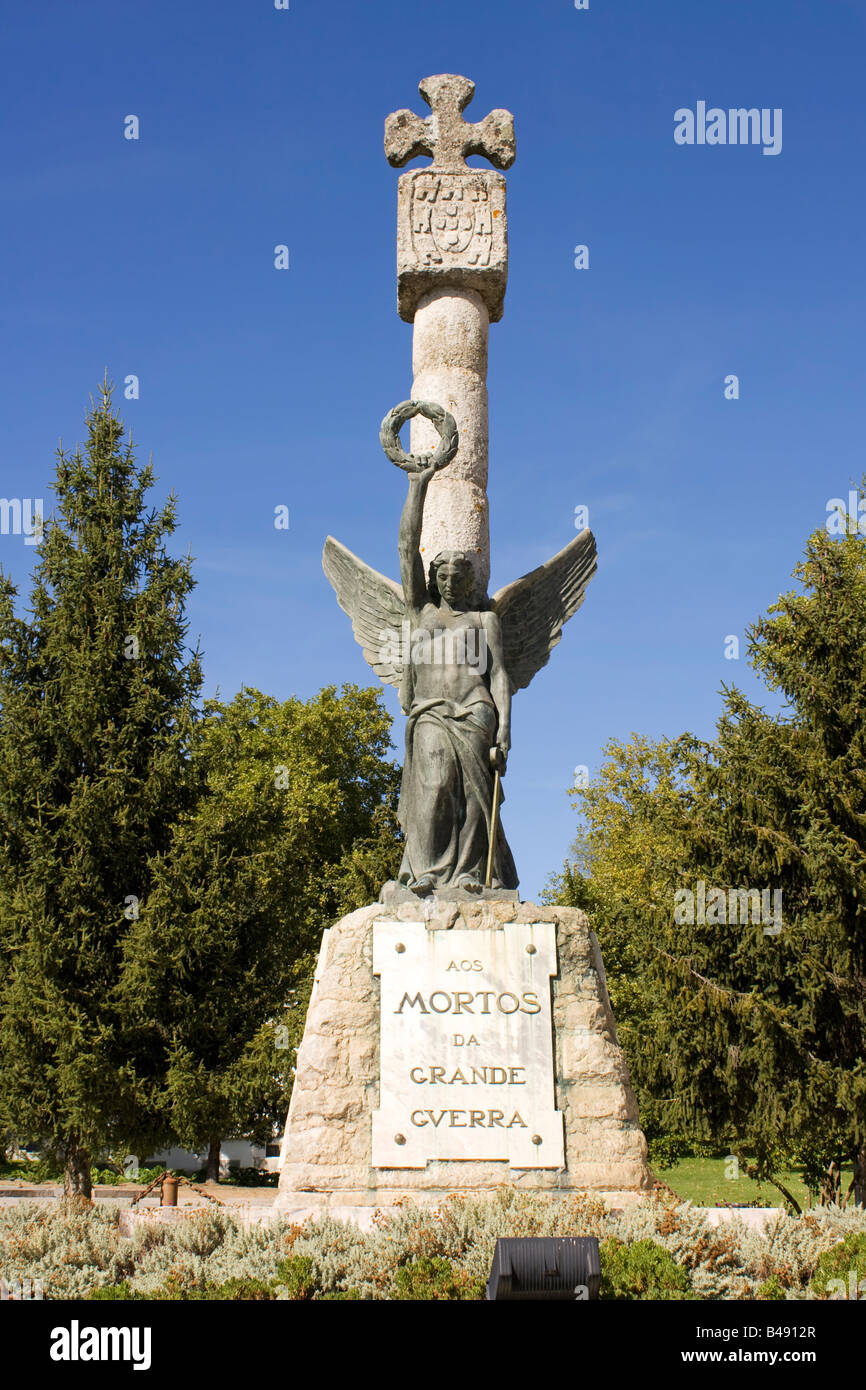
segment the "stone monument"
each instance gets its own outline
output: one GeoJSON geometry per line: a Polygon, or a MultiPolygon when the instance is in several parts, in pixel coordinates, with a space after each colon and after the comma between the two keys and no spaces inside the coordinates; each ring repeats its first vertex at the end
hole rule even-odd
{"type": "Polygon", "coordinates": [[[408,493],[399,528],[400,585],[378,573],[329,536],[322,562],[367,660],[381,680],[397,686],[407,719],[400,817],[406,845],[397,881],[383,886],[381,901],[351,914],[324,933],[283,1142],[277,1208],[299,1218],[325,1210],[366,1224],[376,1209],[403,1197],[436,1202],[452,1191],[487,1190],[505,1183],[564,1196],[589,1190],[620,1206],[651,1187],[645,1144],[611,1010],[598,943],[583,912],[519,902],[517,872],[499,815],[510,741],[512,696],[545,665],[566,621],[578,610],[597,565],[594,537],[586,529],[548,562],[489,598],[487,326],[502,317],[507,271],[506,183],[502,174],[466,166],[467,154],[481,154],[501,170],[511,166],[515,151],[512,116],[498,109],[475,125],[462,117],[475,86],[464,77],[439,74],[419,84],[432,113],[426,120],[402,110],[386,120],[385,150],[392,165],[426,154],[433,163],[401,175],[398,196],[398,311],[414,325],[412,398],[388,413],[379,432],[386,455],[408,474],[408,493]],[[398,432],[411,419],[411,453],[403,451],[398,432]]]}

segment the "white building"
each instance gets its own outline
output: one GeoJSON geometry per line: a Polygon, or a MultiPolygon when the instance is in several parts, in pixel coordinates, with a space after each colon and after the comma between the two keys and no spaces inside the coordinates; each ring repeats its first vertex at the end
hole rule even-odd
{"type": "MultiPolygon", "coordinates": [[[[265,1146],[255,1145],[246,1140],[222,1140],[220,1154],[220,1166],[222,1175],[234,1168],[257,1168],[265,1172],[278,1172],[281,1142],[279,1139],[265,1146]]],[[[164,1164],[166,1168],[179,1171],[194,1172],[205,1168],[208,1156],[207,1149],[195,1154],[178,1146],[169,1149],[156,1152],[143,1161],[142,1166],[147,1167],[164,1164]]]]}

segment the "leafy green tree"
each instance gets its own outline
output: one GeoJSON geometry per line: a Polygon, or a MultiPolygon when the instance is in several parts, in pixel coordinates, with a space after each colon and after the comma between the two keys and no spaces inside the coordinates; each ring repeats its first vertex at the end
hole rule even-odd
{"type": "Polygon", "coordinates": [[[220,1139],[243,1136],[266,1142],[285,1119],[295,1048],[300,1040],[314,959],[324,927],[348,911],[375,900],[382,882],[396,873],[401,850],[395,812],[400,770],[385,760],[391,725],[378,691],[347,686],[339,697],[331,686],[306,703],[293,699],[282,703],[246,688],[229,703],[209,702],[196,733],[192,763],[197,795],[194,807],[178,819],[167,850],[154,865],[154,886],[124,943],[123,997],[131,1018],[137,1019],[136,1051],[143,1051],[154,1029],[163,1050],[153,1074],[155,1104],[162,1094],[167,1124],[182,1144],[193,1150],[208,1147],[208,1177],[218,1179],[220,1139]]]}
{"type": "Polygon", "coordinates": [[[187,649],[184,603],[193,585],[189,560],[171,559],[165,545],[176,524],[175,501],[150,511],[144,499],[154,480],[151,466],[140,468],[112,405],[107,379],[87,416],[87,442],[73,453],[57,451],[55,515],[44,523],[28,617],[15,615],[16,588],[0,575],[0,1054],[2,1123],[25,1137],[42,1141],[64,1162],[66,1191],[89,1195],[91,1156],[100,1149],[154,1138],[162,1131],[128,1048],[120,1002],[127,938],[151,884],[150,859],[167,846],[171,825],[188,801],[187,753],[201,677],[198,657],[187,649]]]}
{"type": "Polygon", "coordinates": [[[581,829],[561,874],[553,876],[544,895],[550,901],[581,908],[589,914],[601,946],[618,1032],[638,1098],[642,1122],[647,1134],[655,1134],[662,1126],[661,1110],[667,1082],[657,1066],[663,1022],[655,980],[650,975],[657,940],[656,915],[672,902],[686,852],[689,790],[676,743],[633,734],[627,744],[612,739],[603,749],[604,760],[597,776],[572,791],[581,819],[581,829]]]}

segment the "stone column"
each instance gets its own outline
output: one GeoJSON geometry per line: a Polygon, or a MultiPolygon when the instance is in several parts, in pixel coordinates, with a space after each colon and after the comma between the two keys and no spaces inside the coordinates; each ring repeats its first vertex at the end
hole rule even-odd
{"type": "MultiPolygon", "coordinates": [[[[487,495],[488,461],[487,348],[489,323],[501,319],[507,278],[507,231],[504,177],[498,172],[466,167],[466,154],[482,154],[500,169],[508,168],[514,159],[513,121],[510,113],[497,109],[476,125],[465,122],[461,113],[474,94],[474,84],[463,76],[441,75],[425,79],[418,88],[434,114],[423,121],[405,109],[387,119],[385,145],[390,163],[400,166],[419,153],[432,155],[433,164],[404,173],[399,180],[397,254],[399,312],[403,319],[414,324],[412,399],[430,401],[447,409],[456,419],[461,442],[455,459],[433,479],[427,494],[421,548],[426,564],[441,550],[458,549],[470,554],[482,592],[486,592],[490,569],[489,524],[487,495]]],[[[411,423],[411,452],[431,451],[439,439],[431,423],[419,415],[411,423]]]]}
{"type": "MultiPolygon", "coordinates": [[[[455,461],[434,478],[428,490],[421,543],[422,556],[426,565],[443,549],[460,549],[471,554],[479,583],[486,591],[490,569],[489,517],[486,491],[488,472],[488,398],[486,382],[489,312],[478,291],[442,288],[429,291],[420,300],[414,320],[412,398],[439,403],[455,417],[460,435],[460,446],[455,461]]],[[[418,453],[434,449],[438,437],[432,423],[418,415],[411,423],[411,452],[418,453]]]]}

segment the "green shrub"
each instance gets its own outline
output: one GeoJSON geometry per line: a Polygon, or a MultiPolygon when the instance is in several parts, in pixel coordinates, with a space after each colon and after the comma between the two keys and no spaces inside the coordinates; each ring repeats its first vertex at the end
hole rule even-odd
{"type": "Polygon", "coordinates": [[[726,1155],[726,1148],[720,1148],[716,1141],[707,1141],[696,1139],[690,1140],[691,1156],[698,1159],[715,1158],[726,1155]]]}
{"type": "Polygon", "coordinates": [[[56,1182],[62,1180],[62,1170],[56,1162],[49,1158],[40,1158],[25,1160],[13,1160],[0,1164],[0,1180],[17,1180],[31,1183],[56,1182]]]}
{"type": "Polygon", "coordinates": [[[820,1256],[811,1285],[812,1291],[822,1298],[843,1297],[850,1298],[853,1292],[856,1299],[866,1301],[866,1233],[851,1233],[820,1256]],[[831,1281],[841,1281],[845,1291],[843,1295],[838,1287],[831,1289],[827,1288],[831,1281]]]}
{"type": "Polygon", "coordinates": [[[278,1187],[279,1173],[252,1167],[243,1167],[236,1169],[230,1169],[227,1175],[221,1177],[220,1182],[222,1184],[246,1187],[278,1187]]]}
{"type": "Polygon", "coordinates": [[[485,1286],[483,1282],[472,1278],[445,1258],[422,1256],[399,1268],[395,1273],[393,1299],[402,1301],[461,1300],[477,1300],[485,1297],[485,1286]]]}
{"type": "Polygon", "coordinates": [[[701,1159],[718,1157],[720,1153],[719,1147],[716,1142],[691,1138],[678,1134],[669,1134],[661,1133],[648,1138],[648,1153],[650,1165],[655,1169],[667,1170],[677,1166],[682,1159],[689,1158],[701,1159]]]}
{"type": "Polygon", "coordinates": [[[287,1297],[291,1300],[310,1300],[320,1291],[313,1272],[313,1260],[308,1256],[290,1256],[280,1262],[277,1271],[277,1282],[286,1289],[287,1297]]]}
{"type": "Polygon", "coordinates": [[[122,1281],[120,1284],[102,1286],[91,1289],[87,1297],[89,1301],[132,1301],[137,1297],[132,1291],[128,1281],[122,1281]]]}
{"type": "Polygon", "coordinates": [[[602,1277],[599,1298],[609,1300],[662,1300],[685,1299],[693,1297],[689,1277],[685,1270],[678,1265],[666,1249],[649,1239],[638,1240],[629,1246],[615,1237],[603,1241],[600,1247],[602,1277]]]}
{"type": "Polygon", "coordinates": [[[90,1173],[92,1185],[118,1185],[126,1183],[133,1183],[145,1186],[165,1171],[163,1164],[149,1168],[139,1168],[135,1174],[130,1174],[118,1168],[105,1168],[91,1167],[90,1173]]]}
{"type": "MultiPolygon", "coordinates": [[[[60,1183],[63,1179],[63,1169],[53,1158],[47,1156],[37,1159],[12,1161],[0,1163],[0,1181],[12,1179],[37,1184],[48,1182],[60,1183]]],[[[140,1168],[134,1176],[124,1173],[120,1165],[105,1166],[92,1165],[90,1171],[91,1184],[116,1185],[130,1181],[145,1185],[164,1171],[164,1164],[148,1168],[140,1168]]]]}
{"type": "Polygon", "coordinates": [[[786,1297],[786,1292],[777,1274],[773,1274],[765,1281],[759,1285],[755,1293],[755,1300],[760,1301],[784,1301],[786,1297]]]}
{"type": "Polygon", "coordinates": [[[208,1299],[239,1301],[274,1301],[276,1296],[272,1285],[259,1279],[247,1279],[235,1278],[218,1285],[207,1285],[205,1295],[208,1299]]]}
{"type": "MultiPolygon", "coordinates": [[[[279,1173],[253,1167],[236,1167],[222,1173],[219,1180],[220,1185],[229,1186],[252,1187],[277,1187],[279,1182],[279,1173]]],[[[207,1179],[207,1170],[203,1168],[187,1175],[192,1182],[200,1185],[205,1183],[207,1179]]]]}
{"type": "Polygon", "coordinates": [[[651,1168],[666,1170],[675,1167],[682,1159],[690,1156],[690,1143],[683,1136],[660,1134],[648,1140],[648,1155],[651,1168]]]}

